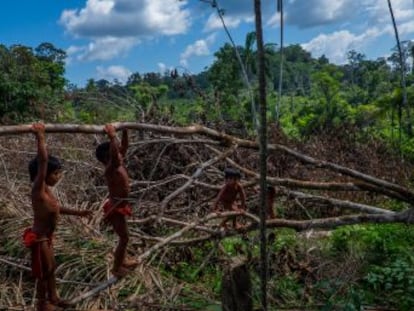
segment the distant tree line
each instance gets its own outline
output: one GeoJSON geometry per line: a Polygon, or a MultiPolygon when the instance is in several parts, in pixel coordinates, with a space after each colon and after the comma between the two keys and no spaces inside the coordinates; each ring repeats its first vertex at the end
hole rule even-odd
{"type": "MultiPolygon", "coordinates": [[[[49,43],[43,43],[35,48],[18,45],[7,47],[0,44],[0,119],[3,124],[19,123],[41,118],[47,121],[92,123],[123,119],[142,121],[161,120],[183,124],[195,122],[217,126],[231,124],[249,134],[253,130],[249,93],[243,80],[241,65],[235,56],[234,48],[227,42],[214,53],[215,61],[202,72],[194,74],[180,67],[161,73],[132,73],[127,82],[88,79],[84,87],[75,86],[65,79],[65,52],[49,43]]],[[[332,64],[324,55],[315,59],[297,43],[284,48],[284,60],[280,117],[277,121],[273,112],[277,101],[280,70],[280,52],[277,44],[269,43],[265,44],[267,89],[269,120],[278,123],[286,133],[300,138],[337,128],[352,127],[391,141],[397,140],[408,152],[413,148],[411,111],[414,92],[413,75],[414,46],[409,40],[401,43],[403,53],[404,69],[407,87],[407,104],[402,108],[402,93],[400,79],[401,63],[395,47],[389,57],[370,60],[363,54],[353,50],[347,52],[348,62],[343,65],[332,64]]],[[[254,33],[247,33],[245,45],[236,47],[257,100],[257,65],[254,33]]]]}

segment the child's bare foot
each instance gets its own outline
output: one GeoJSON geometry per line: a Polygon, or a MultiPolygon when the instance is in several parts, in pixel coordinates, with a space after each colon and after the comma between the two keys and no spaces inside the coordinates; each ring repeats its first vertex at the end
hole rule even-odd
{"type": "Polygon", "coordinates": [[[125,276],[130,272],[129,270],[123,267],[119,267],[118,269],[112,269],[111,272],[115,277],[120,278],[124,277],[125,276]]]}
{"type": "Polygon", "coordinates": [[[37,305],[36,311],[60,311],[63,310],[59,307],[51,303],[46,301],[41,301],[43,302],[38,302],[37,305]]]}
{"type": "Polygon", "coordinates": [[[65,300],[58,298],[54,299],[50,299],[50,303],[54,305],[55,306],[57,306],[63,308],[68,307],[72,305],[68,300],[65,300]]]}
{"type": "Polygon", "coordinates": [[[242,224],[238,223],[236,223],[234,227],[236,230],[239,229],[245,228],[244,227],[242,224]]]}
{"type": "Polygon", "coordinates": [[[228,228],[227,224],[222,224],[220,225],[221,229],[222,230],[227,231],[228,229],[228,228]]]}
{"type": "Polygon", "coordinates": [[[128,269],[132,269],[136,268],[139,264],[139,262],[133,259],[125,259],[123,263],[122,262],[122,266],[128,269]]]}

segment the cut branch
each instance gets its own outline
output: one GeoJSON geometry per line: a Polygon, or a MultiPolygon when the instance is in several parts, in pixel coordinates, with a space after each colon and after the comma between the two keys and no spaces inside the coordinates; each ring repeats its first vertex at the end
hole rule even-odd
{"type": "Polygon", "coordinates": [[[163,214],[163,212],[170,201],[188,188],[196,179],[200,177],[204,169],[216,163],[225,158],[231,154],[237,149],[237,145],[233,145],[233,146],[217,156],[201,164],[196,170],[194,174],[190,177],[186,183],[167,196],[161,203],[161,210],[163,214]]]}
{"type": "Polygon", "coordinates": [[[365,213],[380,214],[395,214],[395,212],[388,210],[368,205],[347,201],[331,198],[320,196],[307,194],[302,192],[285,190],[286,189],[279,189],[278,192],[283,194],[289,197],[290,196],[299,199],[309,200],[322,202],[338,208],[347,209],[365,213]]]}
{"type": "MultiPolygon", "coordinates": [[[[267,220],[266,225],[267,229],[278,228],[289,228],[298,231],[304,231],[312,229],[334,229],[338,227],[363,223],[380,224],[393,223],[414,224],[414,208],[402,212],[390,214],[357,214],[338,217],[312,219],[310,220],[297,220],[277,219],[267,220]]],[[[184,228],[165,239],[157,237],[143,237],[146,239],[159,242],[145,252],[142,256],[146,258],[161,247],[167,245],[175,245],[179,246],[188,245],[193,245],[216,239],[222,239],[254,231],[259,229],[259,222],[255,221],[245,227],[236,230],[232,229],[224,231],[217,230],[215,234],[211,234],[198,237],[177,240],[186,232],[194,228],[202,222],[216,218],[224,218],[239,215],[252,216],[248,218],[259,220],[254,216],[247,213],[233,212],[225,212],[218,214],[213,213],[208,215],[199,222],[193,223],[184,228]]]]}
{"type": "Polygon", "coordinates": [[[118,278],[113,276],[107,280],[91,290],[84,293],[69,301],[69,304],[74,305],[80,302],[81,301],[91,297],[99,293],[107,288],[111,286],[118,281],[118,278]]]}
{"type": "MultiPolygon", "coordinates": [[[[394,199],[396,199],[410,203],[412,202],[412,198],[404,196],[400,193],[393,190],[375,185],[371,185],[366,183],[360,182],[354,182],[356,183],[348,182],[344,183],[336,182],[316,182],[292,179],[291,178],[287,178],[267,177],[267,181],[272,184],[278,186],[282,186],[290,188],[298,188],[318,190],[337,191],[369,191],[382,194],[394,199]]],[[[230,158],[226,158],[226,161],[246,174],[252,176],[257,179],[259,179],[259,175],[253,171],[241,166],[230,158]]],[[[208,148],[218,153],[218,150],[212,147],[208,147],[208,148]]],[[[397,185],[394,186],[398,187],[397,185]]]]}
{"type": "MultiPolygon", "coordinates": [[[[278,144],[269,144],[267,147],[268,151],[281,151],[294,157],[301,162],[310,164],[315,167],[328,169],[341,174],[346,175],[390,191],[395,192],[406,198],[410,202],[414,202],[414,192],[404,187],[394,184],[346,167],[326,161],[319,160],[294,150],[286,146],[278,144]]],[[[257,142],[246,140],[199,125],[195,125],[184,127],[175,127],[144,123],[124,122],[117,122],[112,124],[117,130],[126,129],[143,130],[163,133],[189,135],[198,134],[204,135],[223,142],[227,145],[236,144],[241,147],[259,150],[259,146],[257,142]]],[[[46,132],[55,133],[76,133],[95,134],[104,133],[104,126],[100,125],[57,124],[45,124],[45,128],[46,132]]],[[[11,126],[0,126],[0,135],[31,133],[31,125],[13,125],[11,126]]]]}

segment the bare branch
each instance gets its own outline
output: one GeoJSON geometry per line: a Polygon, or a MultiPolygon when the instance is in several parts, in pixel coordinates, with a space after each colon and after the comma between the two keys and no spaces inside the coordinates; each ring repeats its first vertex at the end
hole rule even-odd
{"type": "Polygon", "coordinates": [[[166,207],[170,201],[188,188],[194,181],[195,180],[200,177],[203,171],[203,170],[212,165],[225,158],[235,151],[237,149],[237,145],[233,145],[232,147],[228,149],[224,152],[217,156],[203,163],[199,166],[195,172],[187,182],[183,185],[167,196],[161,203],[161,211],[164,211],[166,207]]]}

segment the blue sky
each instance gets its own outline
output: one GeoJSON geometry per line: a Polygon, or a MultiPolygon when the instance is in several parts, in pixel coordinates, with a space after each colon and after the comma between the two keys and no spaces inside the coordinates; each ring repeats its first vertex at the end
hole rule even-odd
{"type": "MultiPolygon", "coordinates": [[[[214,54],[228,39],[215,9],[205,0],[124,0],[15,0],[2,2],[0,13],[0,43],[6,45],[20,44],[35,47],[43,42],[49,42],[67,52],[66,77],[71,82],[80,86],[84,85],[89,78],[125,81],[131,73],[160,72],[173,68],[197,74],[214,61],[214,54]]],[[[325,54],[331,62],[339,64],[346,62],[346,52],[352,49],[365,54],[368,59],[389,55],[396,42],[386,0],[284,0],[285,44],[300,44],[315,57],[325,54]]],[[[254,30],[253,0],[217,0],[218,6],[225,11],[225,22],[236,44],[244,45],[246,33],[254,30]]],[[[401,40],[414,40],[414,0],[392,0],[395,15],[401,40]]],[[[279,43],[279,15],[276,9],[277,0],[262,0],[263,21],[265,42],[279,43]]]]}

